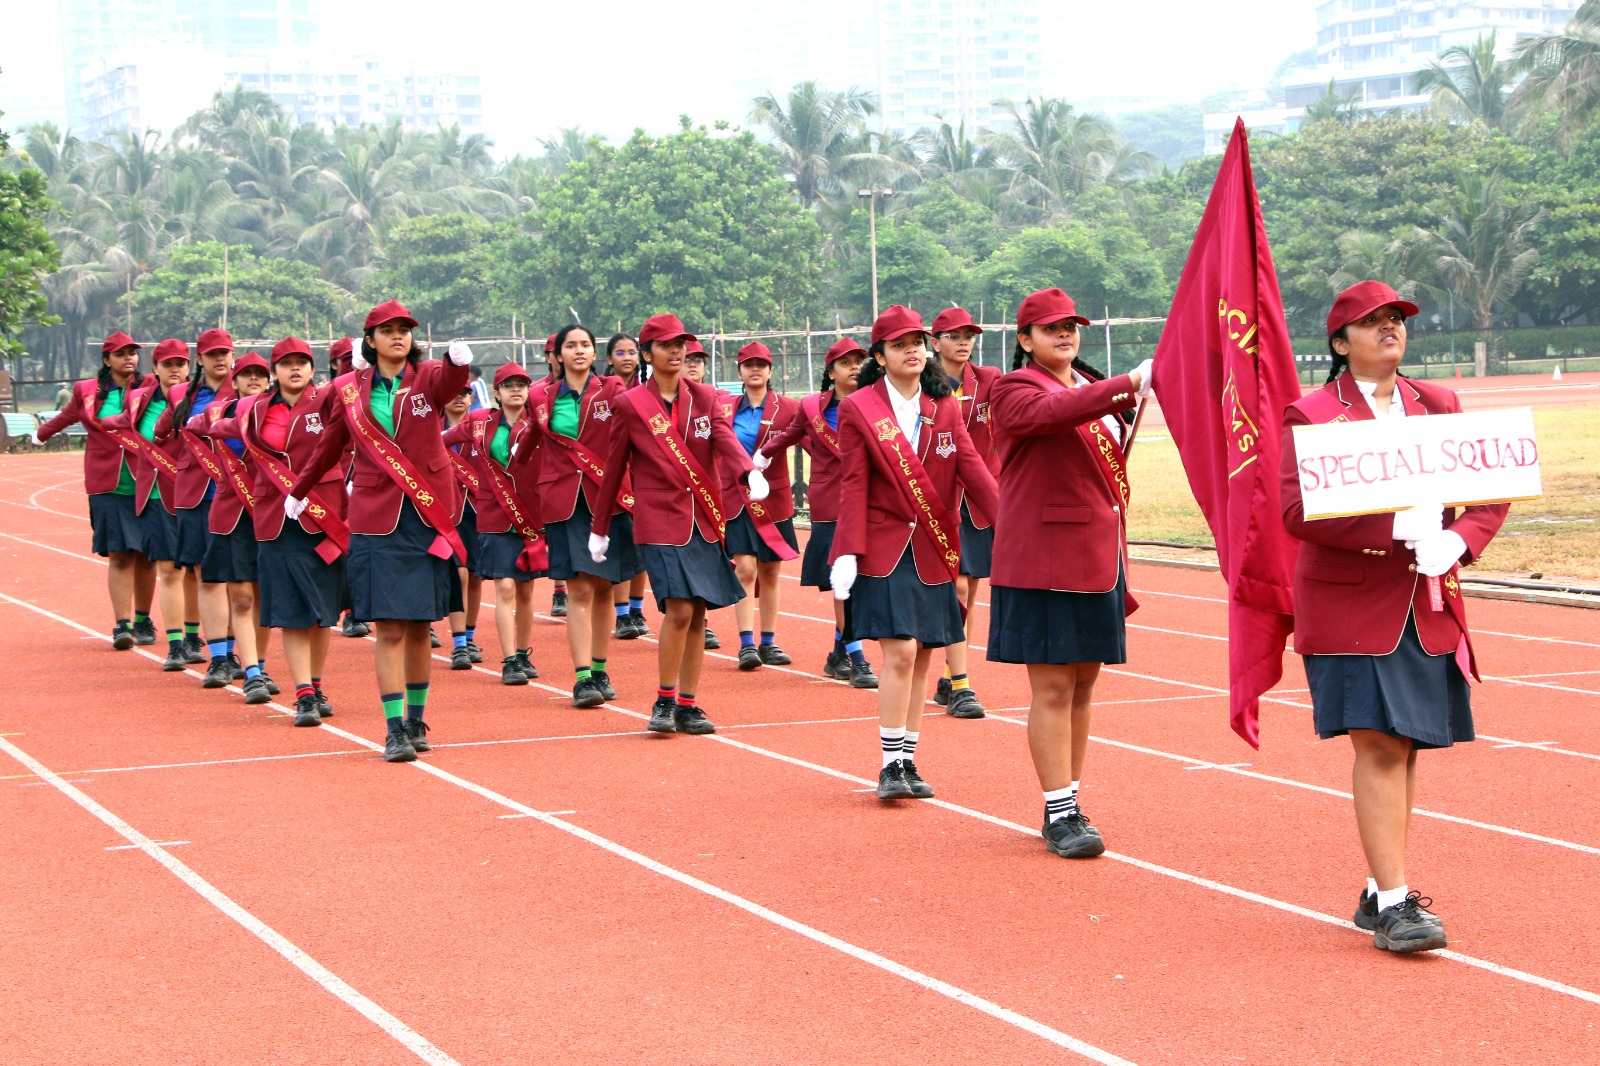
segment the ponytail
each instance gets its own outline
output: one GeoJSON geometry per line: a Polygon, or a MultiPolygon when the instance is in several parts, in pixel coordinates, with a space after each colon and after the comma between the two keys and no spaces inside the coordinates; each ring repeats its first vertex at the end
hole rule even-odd
{"type": "Polygon", "coordinates": [[[97,377],[97,387],[95,404],[96,412],[105,401],[113,384],[113,378],[109,363],[104,362],[97,377]]]}
{"type": "Polygon", "coordinates": [[[1336,350],[1333,344],[1334,339],[1347,340],[1346,327],[1342,328],[1328,338],[1328,347],[1331,364],[1325,384],[1334,381],[1346,367],[1348,363],[1347,357],[1336,350]]]}
{"type": "Polygon", "coordinates": [[[184,395],[175,408],[173,414],[173,422],[175,429],[182,429],[186,423],[192,410],[194,398],[199,384],[203,377],[204,373],[200,360],[196,357],[184,395]]]}

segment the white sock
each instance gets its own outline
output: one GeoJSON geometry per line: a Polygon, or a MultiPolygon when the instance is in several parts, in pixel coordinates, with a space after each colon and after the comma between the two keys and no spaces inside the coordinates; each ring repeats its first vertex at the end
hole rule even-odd
{"type": "Polygon", "coordinates": [[[913,760],[920,734],[920,731],[915,732],[907,730],[904,734],[902,746],[903,756],[906,760],[913,760]]]}
{"type": "Polygon", "coordinates": [[[1048,824],[1067,817],[1078,810],[1073,788],[1069,787],[1042,792],[1046,806],[1046,818],[1048,824]]]}
{"type": "Polygon", "coordinates": [[[1070,784],[1071,795],[1076,799],[1080,786],[1080,782],[1077,780],[1073,780],[1070,784]]]}
{"type": "Polygon", "coordinates": [[[903,747],[906,731],[903,727],[897,728],[889,728],[880,726],[880,738],[882,754],[882,766],[887,767],[892,763],[903,758],[903,747]]]}
{"type": "Polygon", "coordinates": [[[1375,878],[1369,876],[1366,881],[1366,891],[1369,895],[1376,896],[1379,890],[1375,878]]]}
{"type": "Polygon", "coordinates": [[[1409,892],[1408,886],[1403,885],[1394,889],[1378,891],[1377,907],[1380,912],[1404,901],[1409,892]]]}

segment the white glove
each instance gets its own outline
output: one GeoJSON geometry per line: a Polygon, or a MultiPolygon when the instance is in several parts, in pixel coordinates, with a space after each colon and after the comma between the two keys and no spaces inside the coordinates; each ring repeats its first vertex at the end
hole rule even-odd
{"type": "Polygon", "coordinates": [[[1451,530],[1441,530],[1417,541],[1415,545],[1418,572],[1429,577],[1438,577],[1448,572],[1468,550],[1463,537],[1451,530]]]}
{"type": "Polygon", "coordinates": [[[835,600],[843,601],[849,598],[851,589],[857,577],[857,557],[853,555],[842,555],[831,565],[830,580],[835,600]]]}
{"type": "Polygon", "coordinates": [[[1139,397],[1144,398],[1149,396],[1153,387],[1153,359],[1146,359],[1135,368],[1132,374],[1138,376],[1140,383],[1138,389],[1139,397]]]}
{"type": "Polygon", "coordinates": [[[751,457],[752,464],[757,471],[765,471],[769,466],[771,462],[771,458],[758,449],[751,457]]]}
{"type": "Polygon", "coordinates": [[[591,533],[588,540],[589,550],[592,560],[597,563],[604,563],[609,547],[609,537],[591,533]]]}
{"type": "Polygon", "coordinates": [[[509,446],[509,458],[515,458],[516,454],[517,454],[518,444],[514,443],[509,446]]]}
{"type": "Polygon", "coordinates": [[[760,470],[756,469],[749,474],[747,482],[751,501],[761,501],[767,498],[770,492],[770,487],[765,477],[760,470]]]}
{"type": "Polygon", "coordinates": [[[37,431],[30,432],[30,442],[33,447],[43,447],[45,442],[40,439],[37,431]]]}
{"type": "Polygon", "coordinates": [[[450,361],[457,366],[465,366],[473,363],[474,357],[470,346],[461,340],[451,340],[448,345],[447,354],[450,361]]]}
{"type": "Polygon", "coordinates": [[[370,365],[364,357],[359,348],[352,350],[352,365],[353,369],[358,371],[367,369],[370,365]]]}
{"type": "Polygon", "coordinates": [[[1439,504],[1423,504],[1408,509],[1395,512],[1393,518],[1392,539],[1405,542],[1409,546],[1441,531],[1443,519],[1443,507],[1439,504]]]}
{"type": "Polygon", "coordinates": [[[284,512],[290,520],[298,520],[307,508],[307,500],[299,499],[287,495],[284,501],[284,512]]]}

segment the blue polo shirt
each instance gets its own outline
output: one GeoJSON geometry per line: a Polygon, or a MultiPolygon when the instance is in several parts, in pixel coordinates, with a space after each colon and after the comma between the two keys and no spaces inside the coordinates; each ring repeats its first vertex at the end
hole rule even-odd
{"type": "Polygon", "coordinates": [[[765,403],[759,407],[750,406],[747,395],[741,395],[738,406],[735,411],[733,424],[736,435],[747,453],[753,455],[756,447],[756,442],[760,435],[765,403]]]}

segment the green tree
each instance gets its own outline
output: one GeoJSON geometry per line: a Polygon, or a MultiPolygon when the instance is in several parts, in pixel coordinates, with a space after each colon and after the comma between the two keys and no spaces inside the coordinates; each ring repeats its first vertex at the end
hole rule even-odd
{"type": "Polygon", "coordinates": [[[492,277],[496,259],[513,230],[511,224],[495,224],[469,214],[459,212],[404,220],[393,225],[384,248],[384,259],[366,285],[366,295],[373,303],[397,297],[424,323],[443,336],[480,336],[491,330],[499,317],[496,311],[492,277]]]}
{"type": "Polygon", "coordinates": [[[1364,90],[1359,86],[1345,92],[1340,91],[1335,80],[1330,79],[1325,93],[1313,101],[1308,106],[1303,122],[1304,126],[1319,126],[1328,124],[1343,125],[1352,125],[1373,115],[1372,111],[1364,106],[1364,90]]]}
{"type": "Polygon", "coordinates": [[[1600,0],[1584,0],[1565,29],[1558,33],[1519,41],[1513,50],[1513,72],[1526,75],[1513,96],[1514,106],[1526,110],[1548,105],[1561,111],[1569,130],[1588,125],[1600,110],[1600,0]]]}
{"type": "Polygon", "coordinates": [[[865,131],[865,119],[877,111],[871,93],[853,87],[843,92],[828,92],[813,80],[794,86],[785,103],[769,92],[755,100],[748,120],[768,132],[784,173],[790,177],[802,205],[810,209],[819,199],[838,193],[839,168],[846,158],[863,150],[860,137],[865,131]]]}
{"type": "Polygon", "coordinates": [[[1497,56],[1497,34],[1492,32],[1480,36],[1472,45],[1457,45],[1446,49],[1416,77],[1415,92],[1432,94],[1432,107],[1437,114],[1448,121],[1476,122],[1491,128],[1501,127],[1505,122],[1511,81],[1509,64],[1501,62],[1497,56]]]}
{"type": "Polygon", "coordinates": [[[175,247],[168,262],[140,279],[132,295],[134,318],[142,335],[192,339],[205,329],[225,322],[235,337],[274,340],[288,335],[321,337],[328,332],[342,335],[354,310],[354,299],[319,277],[315,268],[306,263],[260,257],[245,246],[228,248],[228,298],[224,314],[223,245],[214,241],[175,247]]]}
{"type": "MultiPolygon", "coordinates": [[[[920,311],[929,323],[939,309],[955,304],[966,304],[972,296],[968,268],[927,229],[915,221],[891,216],[880,218],[877,225],[877,265],[880,308],[902,303],[920,311]]],[[[868,222],[864,209],[846,232],[853,252],[835,275],[834,304],[836,312],[845,322],[868,323],[872,318],[871,266],[868,222]]]]}
{"type": "MultiPolygon", "coordinates": [[[[58,251],[43,222],[50,206],[46,195],[47,181],[39,170],[25,166],[13,172],[0,169],[0,356],[15,356],[21,350],[15,338],[16,332],[27,322],[45,320],[47,301],[41,290],[42,279],[55,270],[59,262],[58,251]]],[[[9,135],[0,129],[0,162],[9,154],[9,135]]]]}

